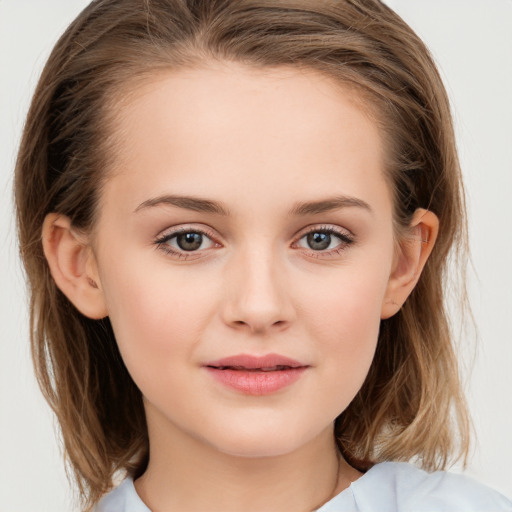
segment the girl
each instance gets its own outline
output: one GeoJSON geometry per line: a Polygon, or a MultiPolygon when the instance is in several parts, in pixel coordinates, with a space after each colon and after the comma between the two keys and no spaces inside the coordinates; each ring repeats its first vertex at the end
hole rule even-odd
{"type": "Polygon", "coordinates": [[[440,79],[423,44],[393,12],[377,1],[94,1],[67,30],[51,56],[34,97],[17,161],[16,192],[21,248],[32,291],[33,354],[40,383],[60,422],[67,453],[87,509],[104,510],[511,510],[510,502],[492,491],[446,473],[429,474],[401,462],[413,459],[426,470],[443,469],[450,457],[467,454],[467,419],[443,304],[443,274],[450,249],[464,242],[464,207],[448,104],[440,79]],[[128,477],[110,494],[116,474],[128,477]]]}

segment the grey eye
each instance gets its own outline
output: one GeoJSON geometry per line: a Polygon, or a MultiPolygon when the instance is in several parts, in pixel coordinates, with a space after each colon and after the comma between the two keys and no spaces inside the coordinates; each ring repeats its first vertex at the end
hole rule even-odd
{"type": "Polygon", "coordinates": [[[208,249],[216,245],[215,243],[209,235],[199,230],[180,230],[163,236],[161,239],[157,240],[157,244],[164,248],[170,252],[186,253],[197,252],[200,250],[208,249]]]}
{"type": "Polygon", "coordinates": [[[331,228],[327,227],[323,228],[313,229],[301,237],[297,245],[300,247],[318,252],[327,252],[330,250],[334,250],[341,249],[348,246],[353,243],[353,238],[349,235],[331,228]]]}
{"type": "Polygon", "coordinates": [[[330,246],[331,242],[331,233],[313,232],[314,233],[309,233],[306,237],[309,247],[314,250],[325,250],[330,246]]]}
{"type": "Polygon", "coordinates": [[[200,248],[203,242],[203,235],[199,233],[190,232],[186,233],[183,233],[176,236],[176,242],[178,246],[181,250],[188,251],[194,251],[200,248]]]}

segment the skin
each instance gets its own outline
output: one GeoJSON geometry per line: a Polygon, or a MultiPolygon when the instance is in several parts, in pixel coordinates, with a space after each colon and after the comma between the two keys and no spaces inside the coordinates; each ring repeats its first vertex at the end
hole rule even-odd
{"type": "Polygon", "coordinates": [[[218,64],[153,77],[123,107],[115,132],[122,135],[117,162],[101,196],[98,222],[91,237],[77,234],[64,216],[49,214],[42,232],[45,252],[57,284],[83,313],[93,318],[110,317],[124,362],[143,395],[150,437],[150,462],[147,471],[134,485],[150,510],[305,511],[317,508],[361,475],[343,460],[339,462],[333,436],[333,422],[358,392],[367,374],[375,352],[380,320],[395,313],[413,288],[436,238],[437,220],[431,212],[417,211],[407,241],[397,242],[393,229],[393,205],[383,166],[385,149],[375,122],[361,109],[358,97],[315,72],[281,68],[260,70],[238,64],[218,64]],[[279,353],[309,366],[297,382],[270,395],[250,396],[215,382],[203,364],[240,353],[256,355],[279,353]],[[227,214],[193,210],[170,202],[169,195],[200,198],[221,203],[227,214]],[[181,251],[173,229],[208,232],[197,250],[181,251]],[[297,213],[297,204],[330,200],[345,198],[337,208],[297,213]],[[327,249],[312,248],[309,229],[326,239],[326,229],[334,230],[327,249]]]}

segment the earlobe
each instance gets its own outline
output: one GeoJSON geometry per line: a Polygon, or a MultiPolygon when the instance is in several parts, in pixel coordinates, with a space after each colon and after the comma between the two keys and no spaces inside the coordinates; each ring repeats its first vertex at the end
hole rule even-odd
{"type": "Polygon", "coordinates": [[[423,209],[417,209],[410,224],[409,234],[404,237],[400,242],[382,306],[381,319],[389,318],[398,312],[416,285],[423,269],[432,251],[438,234],[439,222],[437,217],[433,212],[423,209]]]}
{"type": "Polygon", "coordinates": [[[60,289],[82,314],[93,319],[101,319],[108,315],[107,309],[99,279],[95,257],[84,236],[79,234],[72,228],[70,219],[65,216],[50,212],[43,223],[42,236],[43,249],[53,278],[60,289]]]}

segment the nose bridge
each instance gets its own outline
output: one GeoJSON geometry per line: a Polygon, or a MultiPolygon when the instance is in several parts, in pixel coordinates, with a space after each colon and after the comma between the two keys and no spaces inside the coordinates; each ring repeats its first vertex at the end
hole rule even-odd
{"type": "Polygon", "coordinates": [[[263,333],[271,327],[284,326],[292,319],[293,311],[286,282],[286,271],[284,258],[268,239],[263,241],[249,243],[234,256],[229,266],[227,279],[228,283],[224,319],[229,325],[247,329],[254,333],[263,333]]]}

